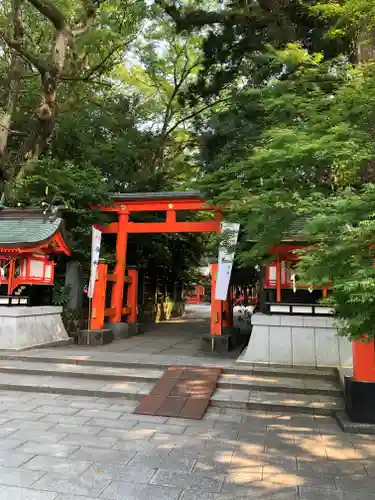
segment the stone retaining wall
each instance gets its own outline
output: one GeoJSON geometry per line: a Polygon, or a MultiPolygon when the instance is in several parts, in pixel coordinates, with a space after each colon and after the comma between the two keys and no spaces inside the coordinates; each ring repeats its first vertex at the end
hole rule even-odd
{"type": "Polygon", "coordinates": [[[281,315],[275,314],[269,315],[257,313],[252,316],[251,321],[253,327],[249,344],[238,360],[242,362],[276,364],[295,366],[325,367],[330,366],[352,366],[352,350],[351,343],[346,339],[338,336],[331,317],[306,316],[302,315],[281,315]]]}
{"type": "Polygon", "coordinates": [[[63,343],[69,343],[70,340],[63,324],[61,317],[62,308],[54,306],[16,307],[0,307],[0,350],[17,350],[63,343]]]}

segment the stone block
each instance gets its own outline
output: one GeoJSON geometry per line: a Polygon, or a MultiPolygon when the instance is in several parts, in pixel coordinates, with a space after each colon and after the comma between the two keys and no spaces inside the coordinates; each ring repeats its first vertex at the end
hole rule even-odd
{"type": "Polygon", "coordinates": [[[45,490],[68,494],[92,496],[97,497],[104,488],[108,485],[109,481],[107,478],[88,477],[78,476],[71,476],[69,477],[53,473],[48,473],[33,484],[33,488],[40,490],[45,490]]]}
{"type": "Polygon", "coordinates": [[[185,429],[183,426],[164,424],[160,423],[144,422],[140,422],[132,429],[135,431],[142,430],[140,431],[147,430],[153,432],[161,432],[169,434],[182,435],[185,429]]]}
{"type": "Polygon", "coordinates": [[[128,324],[129,337],[130,336],[135,336],[140,334],[141,332],[141,325],[138,323],[134,323],[136,324],[128,324]]]}
{"type": "Polygon", "coordinates": [[[275,326],[279,326],[281,323],[281,315],[269,315],[261,313],[256,313],[251,316],[251,324],[254,326],[258,325],[275,326]]]}
{"type": "MultiPolygon", "coordinates": [[[[34,440],[45,443],[56,443],[60,441],[65,435],[65,434],[55,432],[50,430],[46,431],[35,431],[33,428],[32,436],[34,440]]],[[[30,422],[29,424],[29,428],[20,429],[14,433],[13,433],[11,437],[24,442],[30,439],[30,422]]],[[[32,424],[32,428],[35,426],[32,424]]],[[[63,416],[60,417],[63,418],[63,416]]]]}
{"type": "Polygon", "coordinates": [[[345,367],[350,367],[353,365],[353,361],[352,342],[347,339],[348,338],[342,337],[338,337],[339,349],[339,354],[340,366],[345,367]]]}
{"type": "Polygon", "coordinates": [[[90,420],[87,424],[87,426],[91,426],[98,429],[98,432],[107,427],[125,430],[131,430],[137,422],[137,415],[132,415],[133,418],[128,420],[111,420],[111,422],[104,418],[94,418],[90,420]]]}
{"type": "Polygon", "coordinates": [[[105,345],[111,343],[114,339],[113,332],[109,329],[105,329],[101,330],[81,330],[80,334],[78,338],[78,345],[84,345],[90,346],[105,345]]]}
{"type": "Polygon", "coordinates": [[[212,336],[209,334],[204,334],[201,338],[200,347],[203,352],[212,352],[223,353],[228,352],[231,348],[231,336],[227,335],[216,336],[212,336]]]}
{"type": "Polygon", "coordinates": [[[292,364],[295,366],[301,365],[304,366],[315,366],[316,355],[315,350],[315,331],[313,328],[305,327],[292,327],[292,364]]]}
{"type": "Polygon", "coordinates": [[[332,315],[334,312],[332,308],[323,306],[315,306],[315,314],[320,314],[329,316],[333,316],[332,315]]]}
{"type": "Polygon", "coordinates": [[[120,451],[112,449],[106,449],[94,447],[88,447],[82,446],[69,457],[79,460],[90,461],[102,461],[108,463],[122,463],[127,464],[130,460],[135,454],[135,451],[131,450],[120,451]]]}
{"type": "Polygon", "coordinates": [[[292,308],[292,312],[296,314],[309,314],[313,313],[313,309],[312,306],[304,305],[293,305],[292,308]]]}
{"type": "Polygon", "coordinates": [[[122,463],[108,463],[104,461],[95,461],[93,465],[84,473],[84,477],[89,476],[107,478],[111,480],[117,480],[133,482],[143,484],[147,484],[155,473],[154,469],[147,467],[126,465],[122,463]]]}
{"type": "Polygon", "coordinates": [[[316,361],[316,366],[338,366],[340,362],[339,355],[339,346],[338,337],[336,329],[330,328],[315,328],[316,361]]]}
{"type": "MultiPolygon", "coordinates": [[[[1,451],[8,450],[13,450],[18,447],[25,442],[25,439],[22,440],[18,439],[13,439],[13,436],[12,438],[0,439],[0,449],[1,451]]],[[[30,432],[29,435],[30,437],[30,432]]]]}
{"type": "Polygon", "coordinates": [[[181,489],[172,487],[172,488],[160,486],[141,484],[137,484],[130,482],[123,482],[113,481],[104,491],[101,496],[104,498],[112,500],[176,500],[180,497],[181,489]]]}
{"type": "Polygon", "coordinates": [[[63,433],[68,434],[77,434],[94,435],[99,434],[99,433],[102,429],[103,428],[92,426],[81,426],[65,424],[59,424],[54,427],[54,431],[63,433]]]}
{"type": "Polygon", "coordinates": [[[65,285],[70,288],[69,296],[70,296],[67,306],[68,309],[74,311],[80,311],[82,304],[83,296],[82,291],[84,284],[82,268],[79,262],[75,261],[69,261],[66,266],[65,281],[65,285]]]}
{"type": "MultiPolygon", "coordinates": [[[[42,491],[37,491],[34,489],[23,488],[11,486],[2,485],[0,488],[0,498],[3,500],[56,500],[56,493],[52,492],[42,491]]],[[[60,500],[76,500],[65,497],[60,500]]]]}
{"type": "Polygon", "coordinates": [[[110,423],[111,424],[110,420],[116,420],[123,414],[120,412],[110,411],[98,409],[81,409],[77,415],[78,416],[105,419],[107,420],[107,427],[111,427],[110,423]]]}
{"type": "Polygon", "coordinates": [[[117,443],[118,439],[117,437],[99,436],[95,436],[79,435],[73,434],[75,435],[68,435],[63,438],[59,441],[62,444],[68,444],[93,447],[100,448],[111,448],[117,443]]]}
{"type": "Polygon", "coordinates": [[[299,486],[299,499],[302,500],[370,500],[371,496],[366,496],[366,493],[354,496],[352,492],[345,491],[339,490],[329,490],[311,486],[299,486]]]}
{"type": "Polygon", "coordinates": [[[44,471],[53,472],[66,475],[81,475],[90,465],[90,461],[82,461],[66,458],[62,458],[50,456],[46,456],[38,455],[31,459],[28,463],[23,466],[24,469],[38,471],[44,471]]]}
{"type": "Polygon", "coordinates": [[[180,455],[175,454],[172,456],[167,455],[163,456],[159,451],[157,455],[144,454],[138,453],[129,463],[129,465],[132,465],[145,467],[149,467],[153,469],[163,469],[184,471],[191,472],[196,462],[196,460],[185,456],[181,453],[180,455]]]}
{"type": "Polygon", "coordinates": [[[280,327],[282,326],[272,327],[272,325],[269,329],[270,347],[270,363],[292,364],[292,331],[291,327],[280,327]]]}
{"type": "Polygon", "coordinates": [[[50,405],[44,405],[46,406],[41,406],[38,408],[38,412],[41,413],[55,414],[64,415],[73,415],[78,412],[78,409],[65,406],[50,405]]]}
{"type": "Polygon", "coordinates": [[[104,328],[112,331],[114,339],[123,338],[127,338],[129,335],[129,326],[127,323],[121,322],[117,322],[119,323],[105,323],[104,328]]]}
{"type": "Polygon", "coordinates": [[[169,486],[183,488],[197,489],[210,492],[220,492],[224,480],[224,476],[194,473],[159,469],[151,480],[151,484],[156,484],[162,486],[169,486]]]}
{"type": "Polygon", "coordinates": [[[269,307],[270,312],[272,313],[276,313],[289,314],[290,310],[290,308],[288,305],[278,304],[271,304],[269,307]]]}
{"type": "Polygon", "coordinates": [[[307,316],[303,317],[303,326],[317,328],[333,328],[333,319],[332,317],[310,316],[307,316]]]}
{"type": "Polygon", "coordinates": [[[269,326],[261,325],[254,325],[253,329],[248,346],[241,357],[241,362],[258,362],[269,363],[270,359],[270,351],[269,326]]]}
{"type": "Polygon", "coordinates": [[[5,350],[20,350],[29,348],[72,343],[68,335],[62,322],[61,316],[62,308],[53,306],[37,306],[33,307],[0,307],[0,349],[5,350]]]}
{"type": "Polygon", "coordinates": [[[0,467],[0,484],[4,484],[13,486],[28,487],[40,478],[44,473],[41,471],[35,471],[27,470],[22,468],[4,467],[0,467]]]}
{"type": "Polygon", "coordinates": [[[17,450],[17,453],[12,452],[12,455],[19,455],[18,451],[19,452],[27,454],[38,455],[45,455],[55,457],[64,458],[68,457],[73,453],[78,450],[78,447],[73,445],[65,445],[58,443],[44,443],[29,441],[20,446],[17,450]]]}
{"type": "Polygon", "coordinates": [[[229,327],[228,328],[224,327],[223,328],[222,332],[224,336],[230,336],[231,338],[231,349],[235,348],[236,346],[241,344],[241,332],[239,328],[229,327]]]}
{"type": "Polygon", "coordinates": [[[280,326],[284,326],[299,327],[303,326],[303,316],[298,315],[292,316],[294,315],[284,315],[280,317],[280,326]]]}
{"type": "Polygon", "coordinates": [[[11,467],[19,467],[23,464],[28,461],[33,457],[35,453],[31,452],[26,453],[21,451],[19,448],[17,451],[12,451],[11,453],[7,450],[0,450],[0,466],[11,467]]]}
{"type": "Polygon", "coordinates": [[[203,492],[195,490],[184,490],[179,500],[235,500],[236,497],[228,497],[225,495],[220,495],[212,493],[207,492],[203,492]]]}

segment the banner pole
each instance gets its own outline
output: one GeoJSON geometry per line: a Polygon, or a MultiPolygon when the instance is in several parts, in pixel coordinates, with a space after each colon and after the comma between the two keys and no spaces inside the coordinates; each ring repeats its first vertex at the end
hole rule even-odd
{"type": "Polygon", "coordinates": [[[92,306],[92,298],[89,297],[89,305],[88,320],[87,337],[87,344],[88,346],[90,342],[91,330],[91,324],[92,306]]]}

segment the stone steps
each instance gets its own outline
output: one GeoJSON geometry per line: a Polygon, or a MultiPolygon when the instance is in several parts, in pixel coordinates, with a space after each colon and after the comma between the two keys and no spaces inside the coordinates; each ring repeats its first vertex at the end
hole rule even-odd
{"type": "Polygon", "coordinates": [[[133,353],[132,354],[94,351],[90,355],[86,349],[81,351],[74,349],[74,356],[71,350],[65,349],[54,350],[45,349],[24,353],[14,353],[0,352],[0,361],[20,361],[42,363],[61,363],[75,365],[82,365],[118,368],[143,368],[159,370],[164,370],[172,364],[178,365],[217,366],[238,374],[271,375],[294,378],[306,378],[320,380],[330,380],[336,382],[338,378],[337,370],[333,368],[318,369],[299,367],[291,367],[283,365],[256,363],[236,363],[228,360],[203,357],[156,355],[133,353]]]}
{"type": "MultiPolygon", "coordinates": [[[[69,360],[63,357],[45,360],[12,355],[0,361],[0,390],[10,390],[98,397],[113,397],[139,401],[145,395],[149,393],[164,371],[164,366],[156,368],[154,364],[145,367],[134,363],[109,363],[91,362],[87,359],[75,357],[69,360]]],[[[319,378],[314,370],[301,370],[299,379],[297,370],[293,370],[293,378],[290,370],[250,367],[252,368],[238,370],[231,368],[226,368],[218,383],[218,387],[211,399],[211,405],[223,408],[256,409],[266,409],[272,411],[296,411],[302,413],[332,415],[343,409],[338,383],[332,380],[332,373],[328,371],[325,378],[323,372],[319,372],[319,378]]]]}
{"type": "MultiPolygon", "coordinates": [[[[83,396],[123,398],[129,400],[139,400],[150,392],[155,384],[150,382],[129,381],[100,381],[96,379],[90,379],[79,377],[74,377],[1,373],[0,378],[0,390],[12,390],[16,391],[64,394],[83,396]]],[[[265,409],[273,411],[297,411],[301,413],[308,413],[326,415],[332,415],[343,409],[341,398],[329,396],[300,394],[244,389],[238,389],[218,388],[211,400],[211,406],[223,408],[246,409],[265,409]]]]}
{"type": "MultiPolygon", "coordinates": [[[[32,376],[40,375],[47,376],[69,377],[83,379],[144,382],[155,383],[164,374],[164,369],[148,368],[141,368],[136,365],[129,367],[117,367],[90,365],[62,362],[58,363],[46,362],[34,362],[14,360],[0,360],[0,373],[21,374],[32,376]]],[[[263,391],[322,395],[340,397],[340,389],[337,383],[329,379],[323,380],[306,377],[288,377],[282,372],[270,373],[246,372],[226,369],[218,381],[218,388],[237,390],[258,390],[263,391]]]]}

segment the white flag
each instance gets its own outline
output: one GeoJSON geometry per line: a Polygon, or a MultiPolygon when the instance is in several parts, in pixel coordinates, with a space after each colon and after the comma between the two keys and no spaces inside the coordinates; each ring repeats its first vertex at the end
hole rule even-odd
{"type": "Polygon", "coordinates": [[[217,300],[226,300],[228,291],[231,274],[235,252],[233,248],[234,248],[237,242],[239,232],[240,224],[234,223],[223,222],[220,231],[226,235],[225,242],[220,243],[219,249],[218,268],[218,274],[216,284],[215,296],[217,300]]]}
{"type": "Polygon", "coordinates": [[[91,262],[91,269],[90,280],[88,290],[88,297],[91,298],[93,297],[97,271],[97,267],[99,259],[101,243],[101,235],[102,235],[101,231],[93,227],[92,228],[92,239],[91,262]]]}

